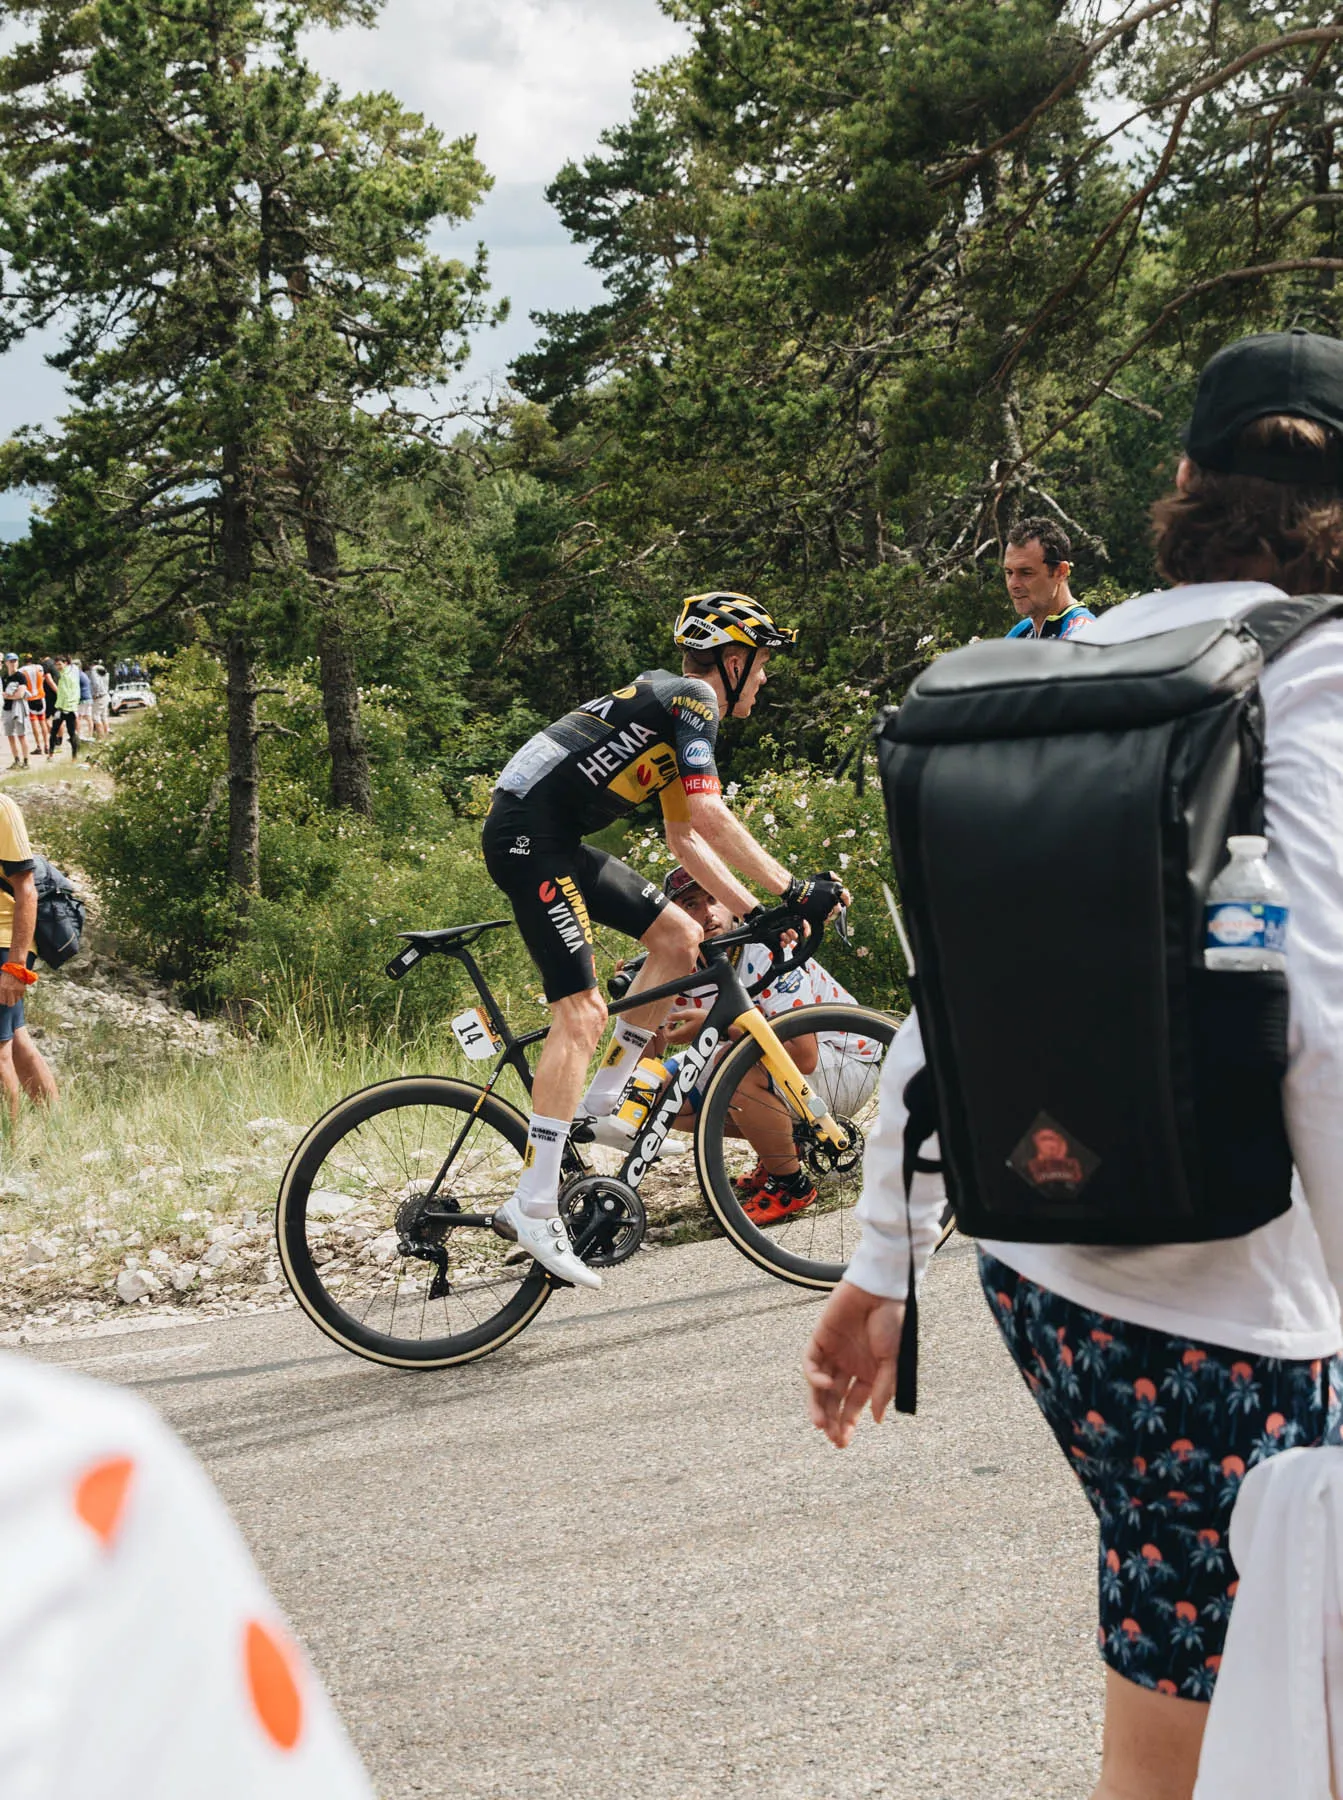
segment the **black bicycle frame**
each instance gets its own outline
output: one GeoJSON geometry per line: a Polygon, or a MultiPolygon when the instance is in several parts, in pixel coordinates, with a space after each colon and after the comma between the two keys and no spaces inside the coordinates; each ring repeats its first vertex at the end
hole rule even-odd
{"type": "MultiPolygon", "coordinates": [[[[803,955],[786,954],[748,990],[742,983],[726,951],[762,937],[759,929],[742,925],[704,943],[708,966],[659,986],[633,991],[607,1007],[612,1017],[655,1001],[684,994],[688,986],[716,988],[716,998],[703,1025],[692,1042],[678,1049],[679,1066],[675,1078],[659,1100],[652,1119],[639,1134],[620,1171],[620,1179],[636,1189],[660,1149],[685,1101],[711,1063],[733,1023],[752,1009],[752,992],[815,956],[824,930],[813,926],[810,938],[797,940],[803,955]]],[[[525,1053],[527,1047],[546,1038],[553,1027],[549,1024],[519,1036],[512,1032],[476,962],[465,945],[447,944],[435,949],[460,961],[474,984],[493,1032],[504,1046],[472,1114],[467,1116],[425,1197],[432,1200],[469,1133],[475,1114],[493,1092],[504,1068],[514,1068],[530,1097],[534,1075],[525,1053]]],[[[422,1215],[427,1220],[465,1225],[488,1225],[485,1216],[443,1213],[422,1215]]],[[[564,1164],[574,1173],[587,1169],[572,1143],[565,1143],[564,1164]]],[[[771,934],[777,938],[789,926],[774,924],[771,934]]]]}

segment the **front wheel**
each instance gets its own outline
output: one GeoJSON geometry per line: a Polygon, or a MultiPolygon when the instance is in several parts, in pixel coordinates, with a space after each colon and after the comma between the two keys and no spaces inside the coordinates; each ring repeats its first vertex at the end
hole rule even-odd
{"type": "Polygon", "coordinates": [[[898,1024],[886,1015],[853,1004],[804,1007],[769,1020],[785,1049],[798,1038],[817,1037],[818,1063],[805,1077],[847,1135],[846,1147],[838,1152],[821,1137],[811,1121],[799,1118],[768,1077],[759,1043],[747,1035],[718,1066],[703,1104],[695,1135],[696,1166],[707,1201],[727,1236],[742,1253],[770,1273],[800,1286],[832,1289],[842,1277],[859,1235],[853,1212],[861,1192],[866,1140],[876,1120],[878,1079],[885,1055],[898,1024]],[[791,1160],[805,1173],[814,1196],[774,1222],[763,1222],[751,1188],[751,1170],[791,1160]]]}
{"type": "Polygon", "coordinates": [[[524,1328],[548,1300],[553,1285],[543,1269],[483,1224],[453,1224],[455,1213],[485,1219],[511,1194],[522,1171],[528,1123],[510,1104],[468,1083],[439,1077],[404,1077],[375,1084],[344,1099],[314,1125],[295,1152],[283,1178],[277,1206],[277,1240],[286,1278],[307,1315],[335,1342],[369,1360],[405,1368],[439,1368],[474,1360],[500,1347],[524,1328]]]}

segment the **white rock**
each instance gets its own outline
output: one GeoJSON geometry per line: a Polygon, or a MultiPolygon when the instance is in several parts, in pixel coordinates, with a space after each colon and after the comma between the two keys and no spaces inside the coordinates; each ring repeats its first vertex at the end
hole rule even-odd
{"type": "Polygon", "coordinates": [[[373,1240],[368,1247],[373,1258],[380,1263],[387,1263],[394,1259],[397,1254],[398,1242],[398,1235],[395,1230],[389,1229],[373,1240]]]}
{"type": "Polygon", "coordinates": [[[82,1154],[80,1159],[81,1163],[86,1165],[102,1163],[110,1160],[111,1152],[104,1148],[95,1148],[82,1154]]]}
{"type": "Polygon", "coordinates": [[[319,1189],[310,1192],[307,1203],[307,1212],[310,1217],[329,1220],[338,1218],[353,1209],[356,1204],[354,1200],[337,1192],[319,1189]]]}
{"type": "Polygon", "coordinates": [[[220,1244],[231,1244],[239,1234],[230,1225],[220,1225],[211,1228],[207,1235],[207,1240],[211,1245],[220,1244]]]}
{"type": "Polygon", "coordinates": [[[167,1251],[161,1248],[155,1248],[149,1252],[148,1259],[149,1266],[158,1269],[170,1268],[172,1259],[167,1251]]]}
{"type": "Polygon", "coordinates": [[[115,1286],[118,1299],[125,1304],[132,1304],[160,1291],[160,1283],[147,1269],[124,1270],[117,1276],[115,1286]]]}
{"type": "Polygon", "coordinates": [[[290,1132],[294,1129],[286,1119],[262,1116],[247,1122],[246,1129],[255,1136],[263,1136],[273,1132],[290,1132]]]}
{"type": "Polygon", "coordinates": [[[173,1271],[171,1277],[171,1283],[175,1291],[184,1292],[192,1286],[198,1276],[198,1267],[192,1263],[184,1263],[177,1266],[173,1271]]]}
{"type": "Polygon", "coordinates": [[[207,1250],[202,1260],[205,1266],[212,1269],[219,1269],[231,1260],[232,1252],[231,1245],[223,1241],[212,1243],[207,1250]]]}
{"type": "Polygon", "coordinates": [[[56,1238],[32,1239],[25,1247],[22,1260],[22,1266],[31,1267],[55,1261],[59,1255],[62,1248],[62,1242],[56,1238]]]}

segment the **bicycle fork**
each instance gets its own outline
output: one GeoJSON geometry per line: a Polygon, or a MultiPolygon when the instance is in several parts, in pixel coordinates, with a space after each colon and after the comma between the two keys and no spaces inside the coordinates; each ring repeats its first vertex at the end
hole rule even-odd
{"type": "Polygon", "coordinates": [[[812,1124],[822,1139],[841,1153],[849,1148],[848,1138],[830,1113],[823,1099],[808,1083],[765,1017],[753,1008],[734,1019],[733,1024],[754,1038],[761,1050],[764,1067],[778,1088],[786,1097],[798,1115],[812,1124]]]}

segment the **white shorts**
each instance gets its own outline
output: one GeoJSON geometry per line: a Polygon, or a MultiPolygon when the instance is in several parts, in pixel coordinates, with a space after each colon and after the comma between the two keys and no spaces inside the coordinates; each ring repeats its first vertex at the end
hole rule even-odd
{"type": "Polygon", "coordinates": [[[91,718],[93,724],[109,722],[109,710],[108,697],[96,698],[91,702],[91,718]]]}
{"type": "Polygon", "coordinates": [[[858,1115],[874,1092],[881,1070],[881,1061],[861,1061],[856,1055],[839,1047],[843,1039],[836,1043],[821,1041],[819,1048],[817,1068],[808,1078],[812,1086],[823,1095],[832,1114],[852,1119],[858,1115]]]}

